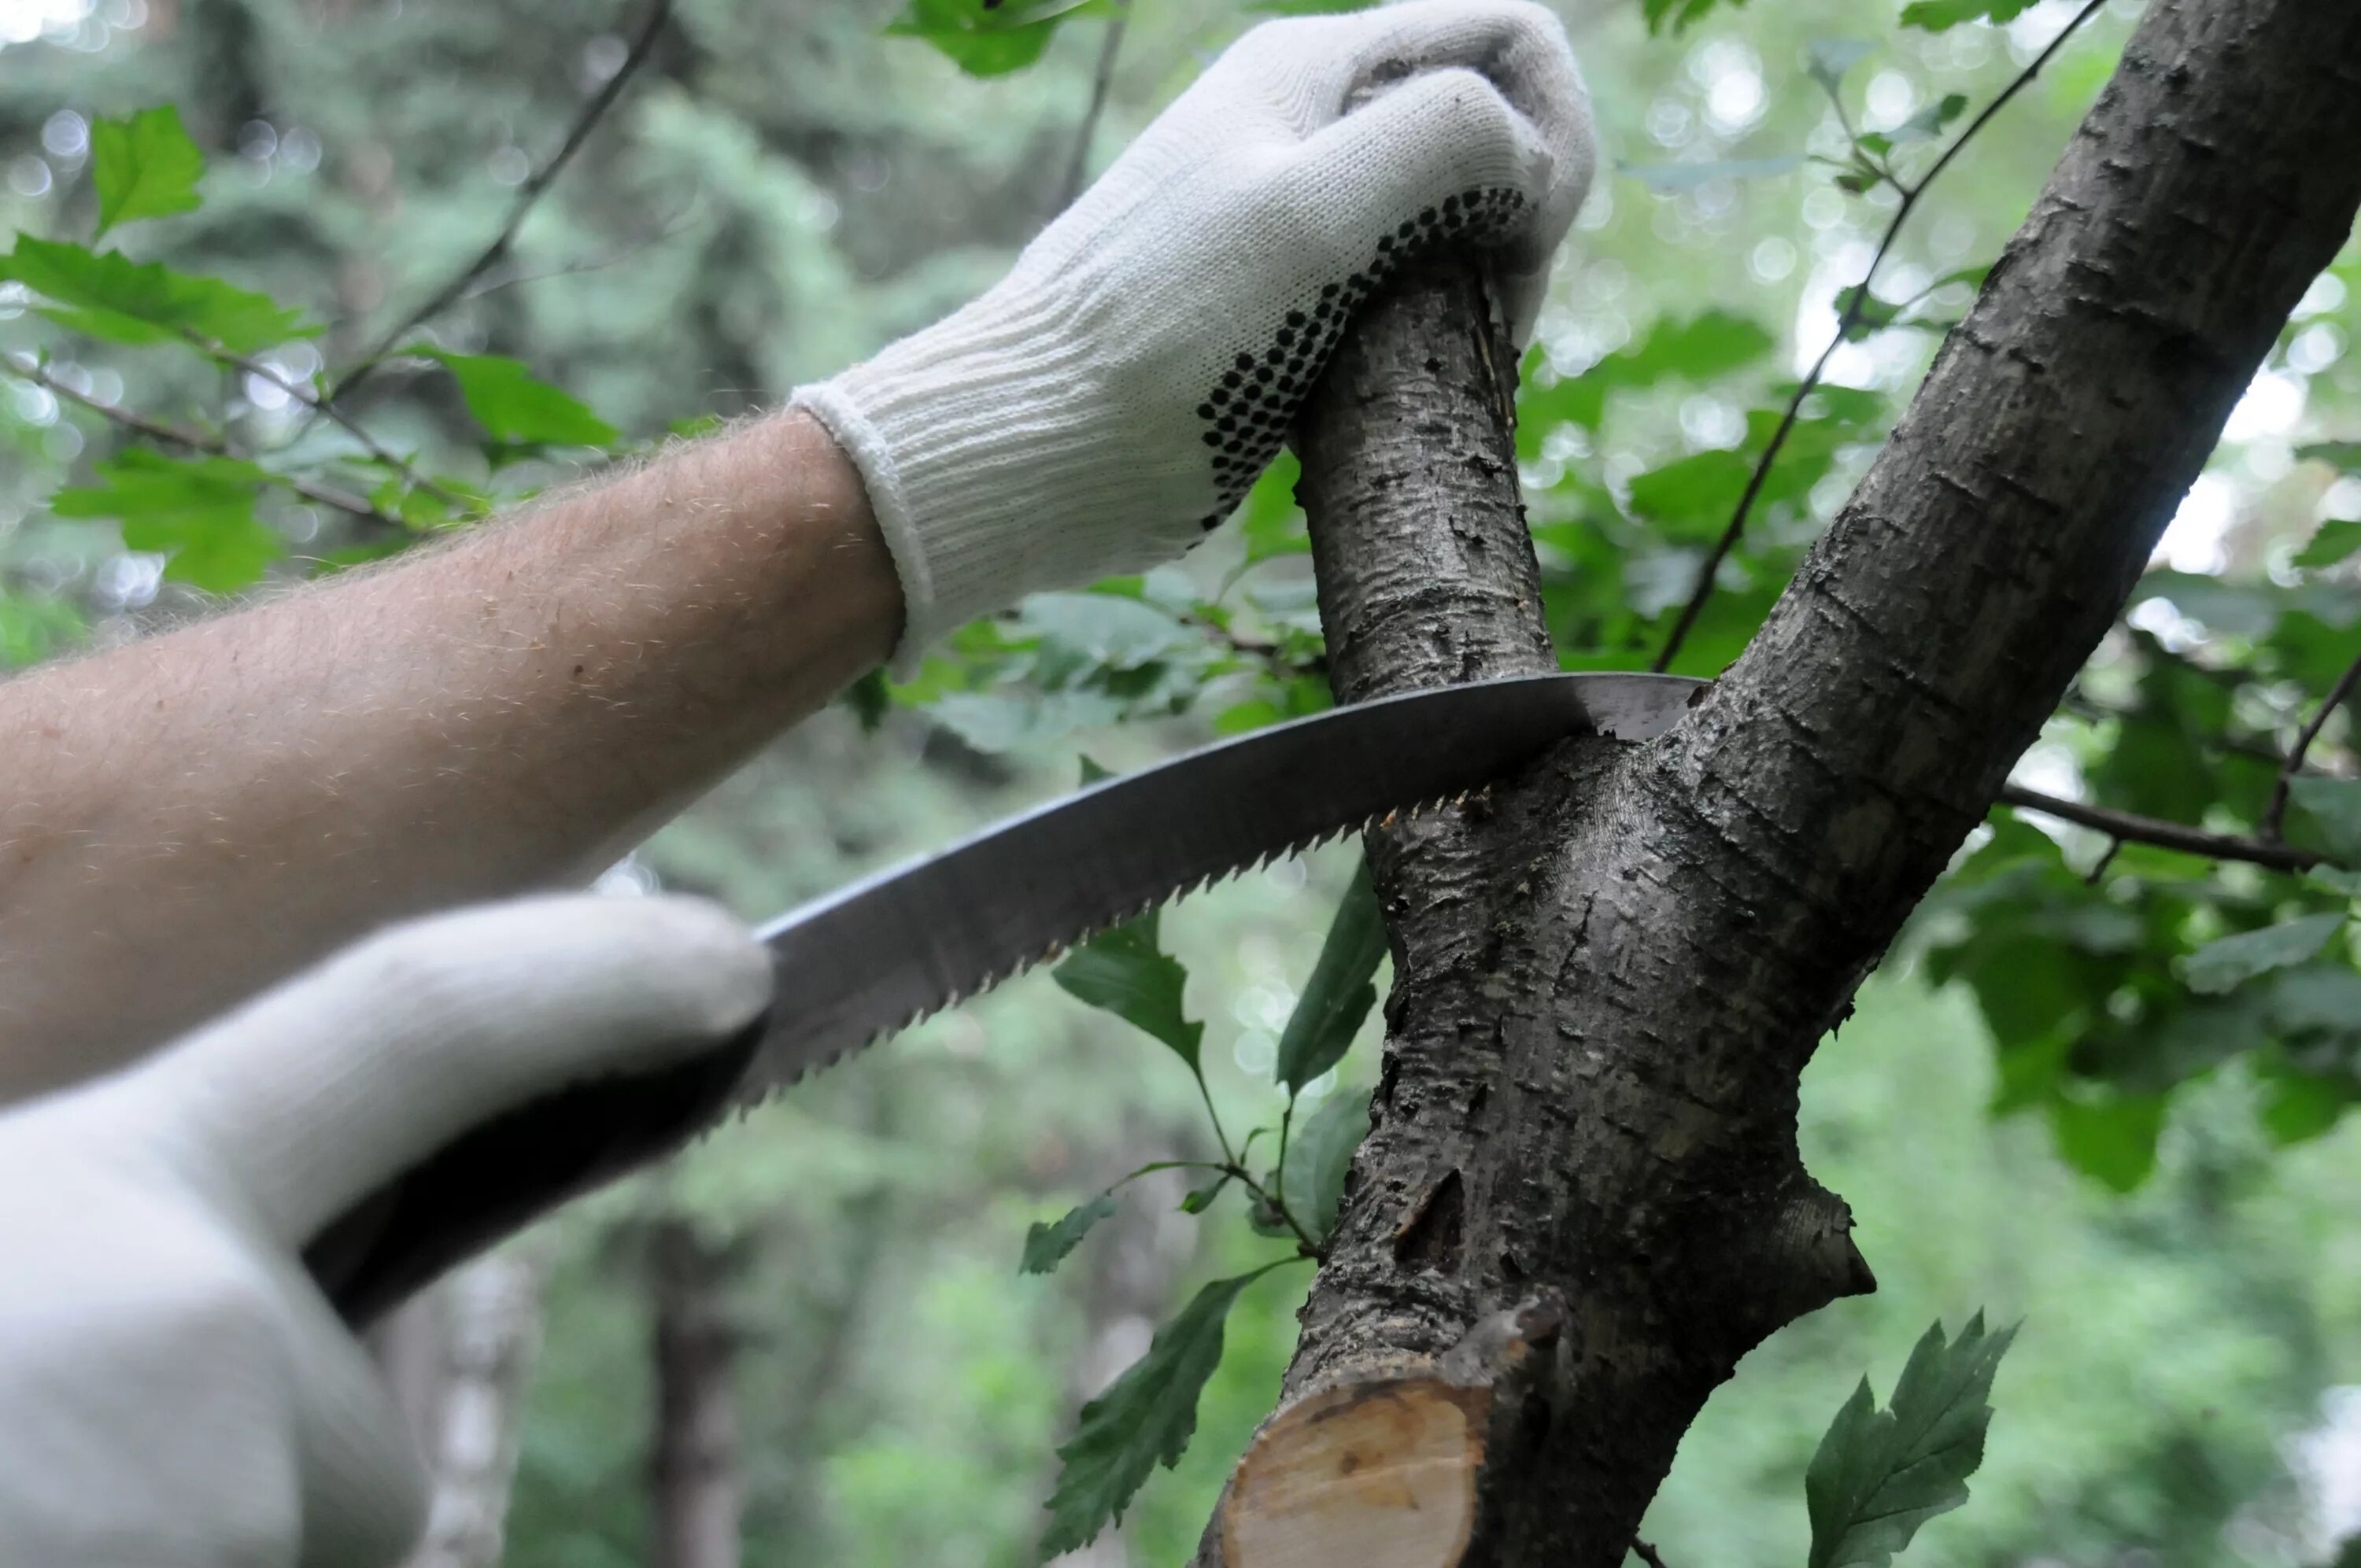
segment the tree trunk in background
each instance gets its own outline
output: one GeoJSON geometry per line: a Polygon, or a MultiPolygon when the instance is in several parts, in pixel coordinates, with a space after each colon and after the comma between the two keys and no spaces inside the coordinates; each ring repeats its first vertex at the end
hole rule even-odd
{"type": "Polygon", "coordinates": [[[430,1477],[429,1518],[422,1541],[406,1568],[494,1568],[501,1557],[504,1523],[516,1465],[525,1398],[542,1327],[542,1278],[537,1262],[524,1250],[512,1247],[478,1259],[388,1318],[369,1337],[374,1351],[407,1420],[430,1477]]]}
{"type": "MultiPolygon", "coordinates": [[[[2361,7],[2347,0],[2160,0],[1890,442],[1745,652],[1672,733],[1642,746],[1577,740],[1461,812],[1370,835],[1369,853],[1397,962],[1383,1070],[1338,1233],[1312,1290],[1281,1406],[1241,1461],[1200,1558],[1233,1568],[1335,1562],[1614,1568],[1707,1395],[1773,1330],[1837,1297],[1872,1287],[1843,1203],[1804,1173],[1794,1139],[1798,1074],[2108,627],[2294,303],[2347,236],[2361,192],[2361,7]]],[[[1513,361],[1464,270],[1413,280],[1370,309],[1316,391],[1298,444],[1339,699],[1552,667],[1506,426],[1513,361]]]]}
{"type": "Polygon", "coordinates": [[[648,1240],[647,1264],[653,1312],[656,1425],[650,1464],[654,1537],[653,1568],[737,1568],[740,1559],[742,1492],[734,1379],[739,1338],[727,1309],[724,1291],[735,1264],[727,1254],[708,1245],[687,1222],[675,1218],[653,1222],[648,1240]]]}

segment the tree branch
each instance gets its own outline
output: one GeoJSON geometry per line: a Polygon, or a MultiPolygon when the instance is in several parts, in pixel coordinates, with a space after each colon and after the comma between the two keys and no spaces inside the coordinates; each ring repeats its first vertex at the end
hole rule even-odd
{"type": "Polygon", "coordinates": [[[1130,16],[1128,4],[1119,5],[1108,21],[1103,38],[1086,111],[1079,125],[1067,170],[1060,186],[1055,212],[1061,212],[1074,202],[1085,186],[1089,151],[1108,97],[1115,67],[1130,16]]]}
{"type": "Polygon", "coordinates": [[[360,422],[303,386],[291,380],[265,362],[231,350],[223,345],[184,329],[181,336],[211,358],[267,382],[306,408],[312,415],[325,418],[347,433],[373,456],[401,476],[405,484],[433,496],[456,510],[467,510],[471,503],[421,473],[409,461],[386,448],[360,422]]]}
{"type": "MultiPolygon", "coordinates": [[[[1344,1467],[1311,1468],[1309,1410],[1345,1419],[1422,1377],[1418,1438],[1370,1435],[1349,1475],[1395,1475],[1413,1453],[1437,1507],[1413,1512],[1359,1490],[1349,1527],[1367,1565],[1608,1568],[1620,1563],[1687,1426],[1750,1349],[1784,1323],[1873,1283],[1844,1204],[1805,1172],[1795,1143],[1799,1078],[1813,1051],[1993,798],[2131,593],[2163,530],[2302,292],[2346,240],[2361,199],[2361,162],[2320,152],[2361,145],[2361,9],[2344,0],[2155,0],[2032,210],[1894,433],[1741,658],[1647,745],[1575,740],[1467,807],[1370,836],[1370,862],[1396,964],[1383,1069],[1276,1416],[1255,1438],[1202,1556],[1237,1568],[1312,1558],[1344,1467]],[[1508,1304],[1550,1292],[1577,1326],[1511,1379],[1472,1390],[1448,1377],[1450,1347],[1508,1304]]],[[[1427,280],[1371,302],[1315,387],[1297,447],[1338,697],[1550,667],[1529,537],[1515,522],[1514,455],[1492,400],[1498,353],[1465,297],[1427,280]]]]}
{"type": "Polygon", "coordinates": [[[1871,295],[1870,287],[1925,192],[2010,101],[2030,83],[2072,36],[2103,8],[2107,0],[2090,0],[2056,37],[1949,144],[1918,181],[1909,185],[1894,182],[1903,196],[1861,281],[1852,289],[1834,334],[1796,389],[1747,482],[1730,521],[1701,568],[1696,587],[1651,670],[1667,671],[1715,590],[1718,570],[1740,541],[1771,471],[1800,416],[1803,404],[1820,383],[1834,355],[1861,323],[1871,295]]]}
{"type": "Polygon", "coordinates": [[[1999,800],[2015,809],[2035,811],[2108,834],[2119,841],[2139,842],[2214,860],[2243,861],[2289,872],[2300,872],[2323,862],[2323,855],[2257,839],[2217,833],[2160,819],[2100,807],[2010,784],[2000,790],[1999,800]]]}
{"type": "MultiPolygon", "coordinates": [[[[0,355],[0,366],[14,375],[151,441],[207,455],[241,460],[251,460],[225,442],[205,434],[154,421],[100,400],[64,383],[37,365],[10,355],[0,355]]],[[[271,479],[307,499],[369,524],[408,533],[412,532],[401,519],[380,510],[360,497],[292,476],[273,473],[271,479]]]]}
{"type": "Polygon", "coordinates": [[[504,223],[493,240],[469,263],[390,330],[360,363],[330,388],[323,401],[331,404],[344,399],[373,375],[387,355],[401,345],[411,333],[460,299],[475,281],[504,258],[527,216],[615,103],[648,57],[672,16],[674,0],[653,0],[647,17],[619,68],[583,106],[556,151],[527,178],[513,199],[504,223]]]}
{"type": "Polygon", "coordinates": [[[2357,656],[2327,694],[2311,721],[2303,728],[2282,764],[2258,829],[2262,838],[2275,843],[2280,839],[2292,784],[2301,771],[2308,751],[2331,716],[2361,682],[2361,656],[2357,656]]]}

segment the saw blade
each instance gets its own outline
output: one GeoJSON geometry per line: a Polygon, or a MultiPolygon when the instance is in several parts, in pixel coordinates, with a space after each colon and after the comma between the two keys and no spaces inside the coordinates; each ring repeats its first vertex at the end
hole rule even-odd
{"type": "Polygon", "coordinates": [[[1704,683],[1683,677],[1632,674],[1560,674],[1436,688],[1337,708],[1199,750],[1170,762],[1100,783],[784,915],[759,931],[774,954],[779,1002],[743,1082],[745,1099],[760,1098],[852,1051],[991,987],[1095,934],[1196,887],[1346,832],[1466,795],[1565,739],[1589,732],[1641,741],[1668,729],[1704,683]]]}

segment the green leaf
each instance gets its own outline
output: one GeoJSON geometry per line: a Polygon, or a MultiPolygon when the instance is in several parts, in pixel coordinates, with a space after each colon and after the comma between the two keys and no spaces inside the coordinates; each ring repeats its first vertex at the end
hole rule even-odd
{"type": "Polygon", "coordinates": [[[2016,1330],[1987,1334],[1980,1311],[1949,1345],[1938,1320],[1918,1342],[1895,1388],[1890,1409],[1879,1410],[1866,1377],[1834,1419],[1806,1471],[1806,1491],[1812,1532],[1808,1568],[1884,1567],[1928,1519],[1963,1505],[1969,1496],[1965,1481],[1980,1466],[1992,1410],[1988,1398],[1994,1373],[2016,1330]]]}
{"type": "Polygon", "coordinates": [[[1528,385],[1519,400],[1518,440],[1520,456],[1530,458],[1539,455],[1541,438],[1551,425],[1569,422],[1593,431],[1600,425],[1609,392],[1642,389],[1676,376],[1697,384],[1735,372],[1763,357],[1777,345],[1773,334],[1752,320],[1710,309],[1691,319],[1660,318],[1640,342],[1606,356],[1580,376],[1543,386],[1528,385]]]}
{"type": "Polygon", "coordinates": [[[78,640],[84,630],[82,619],[71,601],[63,598],[18,596],[0,591],[0,669],[26,666],[46,658],[60,646],[78,640]]]}
{"type": "Polygon", "coordinates": [[[71,330],[117,343],[145,345],[181,341],[190,333],[242,355],[255,353],[322,330],[266,297],[213,279],[174,271],[158,263],[136,265],[116,252],[94,253],[81,246],[17,236],[12,253],[0,258],[0,279],[16,281],[52,302],[45,313],[71,330]]]}
{"type": "Polygon", "coordinates": [[[1672,539],[1702,541],[1718,537],[1726,528],[1752,476],[1754,464],[1738,451],[1710,449],[1635,476],[1630,482],[1629,497],[1631,512],[1659,525],[1672,539]]]}
{"type": "Polygon", "coordinates": [[[202,204],[194,188],[205,167],[203,154],[185,131],[175,105],[167,104],[137,112],[126,120],[99,118],[91,125],[92,178],[100,206],[96,233],[102,235],[117,223],[193,211],[202,204]]]}
{"type": "Polygon", "coordinates": [[[1170,614],[1141,600],[1107,593],[1054,592],[1029,596],[1021,604],[1018,621],[1027,633],[1038,636],[1060,651],[1083,663],[1115,670],[1137,670],[1197,641],[1194,635],[1170,614]]]}
{"type": "Polygon", "coordinates": [[[471,415],[495,442],[511,444],[582,445],[603,446],[615,442],[619,433],[572,395],[534,377],[522,362],[502,356],[456,354],[420,345],[401,351],[436,360],[452,372],[471,415]]]}
{"type": "Polygon", "coordinates": [[[2009,22],[2030,8],[2037,0],[1919,0],[1905,7],[1901,18],[1903,25],[1936,33],[1972,20],[1984,19],[1996,25],[2009,22]]]}
{"type": "Polygon", "coordinates": [[[1218,1172],[1213,1179],[1186,1193],[1180,1207],[1182,1212],[1195,1214],[1206,1212],[1233,1179],[1231,1172],[1218,1172]]]}
{"type": "Polygon", "coordinates": [[[911,0],[900,16],[884,29],[890,35],[920,38],[936,48],[971,76],[1001,75],[1031,65],[1039,58],[1058,25],[1078,12],[1104,10],[1100,0],[911,0]]]}
{"type": "Polygon", "coordinates": [[[1053,978],[1062,989],[1084,1003],[1116,1014],[1167,1045],[1197,1073],[1203,1025],[1184,1016],[1183,996],[1187,977],[1185,968],[1159,946],[1159,912],[1151,910],[1137,918],[1100,934],[1077,949],[1054,970],[1053,978]]]}
{"type": "Polygon", "coordinates": [[[1255,483],[1237,513],[1249,564],[1285,554],[1308,553],[1311,547],[1304,517],[1294,498],[1301,466],[1291,451],[1283,450],[1255,483]]]}
{"type": "Polygon", "coordinates": [[[1024,1274],[1050,1274],[1098,1223],[1115,1212],[1119,1201],[1113,1192],[1103,1192],[1052,1223],[1035,1222],[1028,1230],[1018,1271],[1024,1274]]]}
{"type": "Polygon", "coordinates": [[[1275,1264],[1247,1274],[1215,1281],[1202,1288],[1176,1317],[1157,1332],[1146,1354],[1082,1409],[1075,1437],[1058,1451],[1062,1468],[1047,1507],[1052,1518],[1039,1544],[1043,1557],[1080,1549],[1110,1522],[1119,1522],[1124,1509],[1159,1463],[1169,1469],[1178,1464],[1194,1432],[1199,1396],[1221,1360],[1225,1317],[1243,1289],[1275,1264]]]}
{"type": "Polygon", "coordinates": [[[1900,143],[1935,139],[1967,109],[1969,101],[1964,94],[1951,93],[1927,105],[1894,129],[1891,140],[1900,143]]]}
{"type": "Polygon", "coordinates": [[[1815,38],[1806,42],[1806,71],[1832,99],[1839,95],[1843,76],[1875,50],[1876,45],[1867,40],[1839,38],[1815,38]]]}
{"type": "Polygon", "coordinates": [[[1293,1098],[1309,1082],[1341,1060],[1375,1001],[1373,977],[1387,950],[1386,936],[1366,862],[1358,867],[1335,912],[1311,975],[1283,1030],[1276,1051],[1275,1076],[1293,1098]]]}
{"type": "Polygon", "coordinates": [[[1644,0],[1643,13],[1650,33],[1661,32],[1668,23],[1675,33],[1681,32],[1709,13],[1718,5],[1728,5],[1732,10],[1742,7],[1746,0],[1644,0]]]}
{"type": "Polygon", "coordinates": [[[2195,950],[2180,961],[2182,977],[2192,991],[2208,994],[2224,992],[2259,974],[2301,963],[2318,955],[2346,922],[2347,916],[2341,911],[2309,916],[2273,926],[2221,938],[2195,950]]]}
{"type": "Polygon", "coordinates": [[[2323,521],[2307,545],[2293,559],[2292,565],[2301,570],[2316,570],[2336,565],[2361,550],[2361,520],[2329,519],[2323,521]]]}
{"type": "Polygon", "coordinates": [[[2290,824],[2307,829],[2299,836],[2308,847],[2316,848],[2347,868],[2361,869],[2361,781],[2301,776],[2290,783],[2290,801],[2301,815],[2301,820],[2290,824]]]}
{"type": "Polygon", "coordinates": [[[286,550],[280,536],[256,520],[256,501],[274,477],[253,463],[224,457],[171,458],[144,448],[129,448],[97,466],[102,484],[61,489],[49,498],[50,511],[64,518],[112,518],[119,521],[127,548],[168,554],[165,576],[215,593],[231,593],[254,584],[286,550]]]}
{"type": "Polygon", "coordinates": [[[1369,1132],[1369,1091],[1340,1090],[1325,1098],[1295,1133],[1289,1145],[1279,1191],[1290,1214],[1317,1245],[1324,1242],[1334,1230],[1353,1155],[1369,1132]]]}
{"type": "Polygon", "coordinates": [[[2296,449],[2295,455],[2301,460],[2315,460],[2326,463],[2343,471],[2351,471],[2361,467],[2361,442],[2331,442],[2307,444],[2296,449]]]}
{"type": "Polygon", "coordinates": [[[2090,1101],[2061,1097],[2048,1102],[2049,1119],[2059,1152],[2068,1163],[2117,1192],[2129,1192],[2143,1183],[2153,1170],[2166,1105],[2162,1094],[2127,1094],[2090,1101]]]}
{"type": "Polygon", "coordinates": [[[854,715],[863,734],[874,733],[883,722],[892,705],[889,685],[883,668],[869,671],[845,689],[842,699],[854,715]]]}

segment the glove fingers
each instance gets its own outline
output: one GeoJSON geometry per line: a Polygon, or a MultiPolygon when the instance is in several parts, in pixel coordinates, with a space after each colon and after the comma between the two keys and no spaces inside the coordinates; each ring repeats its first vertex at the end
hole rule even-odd
{"type": "Polygon", "coordinates": [[[1352,46],[1333,50],[1319,97],[1334,99],[1334,122],[1312,135],[1306,148],[1325,150],[1341,139],[1358,154],[1353,166],[1377,172],[1390,165],[1420,195],[1405,217],[1469,188],[1511,188],[1522,198],[1513,220],[1491,236],[1510,322],[1520,344],[1528,336],[1553,257],[1589,189],[1596,167],[1596,139],[1587,93],[1559,21],[1543,7],[1518,0],[1470,5],[1465,0],[1416,0],[1353,17],[1319,19],[1352,46]],[[1462,96],[1470,74],[1490,88],[1492,103],[1462,96]]]}
{"type": "Polygon", "coordinates": [[[739,923],[714,905],[688,898],[615,899],[580,895],[517,901],[401,926],[343,953],[188,1037],[121,1081],[116,1089],[190,1160],[192,1179],[219,1179],[281,1247],[301,1248],[327,1223],[473,1125],[571,1082],[665,1065],[724,1039],[759,1015],[774,984],[767,956],[739,923]]]}

